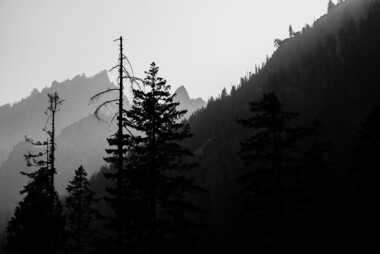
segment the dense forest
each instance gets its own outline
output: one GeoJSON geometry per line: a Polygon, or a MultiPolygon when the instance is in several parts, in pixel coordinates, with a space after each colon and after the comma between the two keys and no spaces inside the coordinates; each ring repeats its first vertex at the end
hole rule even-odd
{"type": "MultiPolygon", "coordinates": [[[[202,155],[202,167],[199,171],[200,180],[211,193],[213,198],[205,198],[204,202],[213,214],[209,222],[211,225],[205,235],[215,236],[213,248],[220,248],[221,252],[228,253],[236,249],[243,251],[251,248],[252,240],[244,230],[251,219],[251,213],[246,213],[235,197],[240,196],[242,188],[236,181],[243,172],[244,165],[238,155],[241,142],[249,138],[253,132],[248,128],[242,128],[235,120],[249,117],[249,102],[260,100],[263,94],[275,92],[287,111],[298,113],[298,117],[288,124],[294,127],[310,128],[315,118],[319,121],[325,137],[331,144],[330,150],[325,152],[323,158],[329,166],[327,173],[331,206],[328,211],[328,220],[334,225],[326,225],[327,229],[322,232],[326,239],[314,238],[314,245],[307,244],[317,252],[317,246],[323,249],[332,244],[338,249],[356,247],[360,249],[374,243],[371,233],[376,219],[371,215],[374,208],[374,193],[368,189],[375,173],[376,163],[366,163],[359,158],[354,165],[354,159],[360,147],[376,137],[375,133],[364,142],[361,126],[366,123],[372,108],[379,105],[378,95],[379,91],[378,81],[380,29],[379,1],[346,1],[336,6],[326,15],[317,20],[311,29],[307,25],[301,34],[286,39],[269,60],[247,76],[242,78],[239,86],[233,87],[229,93],[225,89],[218,98],[210,98],[207,107],[191,117],[189,121],[194,136],[187,144],[202,155]],[[363,192],[367,202],[363,202],[363,192]]],[[[376,160],[375,154],[370,161],[376,160]]]]}
{"type": "Polygon", "coordinates": [[[123,38],[117,39],[120,46],[118,63],[114,68],[118,75],[118,85],[95,93],[90,101],[98,125],[107,120],[113,122],[112,134],[106,138],[104,165],[97,173],[89,175],[86,168],[78,164],[74,176],[66,187],[66,195],[60,196],[56,190],[57,156],[56,128],[55,123],[66,103],[59,93],[48,93],[44,133],[39,141],[26,137],[26,143],[38,148],[24,153],[25,163],[33,171],[21,172],[26,184],[20,192],[23,196],[14,211],[0,210],[0,242],[5,253],[275,253],[368,252],[376,248],[377,209],[375,192],[380,149],[380,111],[378,77],[380,66],[380,0],[347,0],[327,3],[327,14],[298,32],[289,27],[289,38],[275,40],[276,51],[267,61],[242,78],[239,85],[221,91],[219,96],[209,99],[206,106],[183,121],[186,110],[177,102],[169,84],[159,74],[159,67],[153,61],[143,78],[135,77],[128,60],[123,51],[123,38]],[[124,96],[125,86],[130,86],[133,94],[131,103],[124,96]],[[105,115],[103,109],[112,104],[117,106],[111,115],[105,115]]]}

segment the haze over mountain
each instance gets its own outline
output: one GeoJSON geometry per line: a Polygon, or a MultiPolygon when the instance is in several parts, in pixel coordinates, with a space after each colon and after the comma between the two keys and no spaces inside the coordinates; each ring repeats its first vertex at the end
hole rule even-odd
{"type": "Polygon", "coordinates": [[[183,118],[188,118],[197,110],[202,108],[206,105],[205,101],[201,98],[194,99],[190,98],[189,94],[184,86],[179,86],[181,87],[177,88],[175,92],[176,96],[174,97],[174,101],[180,102],[180,105],[177,107],[181,110],[187,110],[187,112],[184,116],[183,118]]]}
{"type": "MultiPolygon", "coordinates": [[[[368,0],[362,1],[348,0],[337,5],[314,23],[312,27],[307,27],[290,38],[285,39],[270,59],[247,76],[242,78],[239,86],[232,88],[230,92],[208,102],[206,107],[188,120],[194,137],[187,143],[202,159],[200,168],[196,176],[200,183],[208,189],[210,194],[201,201],[211,212],[208,223],[208,228],[201,237],[208,237],[210,250],[220,253],[244,253],[250,248],[251,240],[247,239],[247,220],[242,218],[242,208],[239,198],[240,188],[235,181],[242,172],[243,165],[238,155],[241,142],[251,136],[252,132],[241,127],[235,120],[249,117],[249,102],[256,101],[265,93],[274,92],[278,95],[286,110],[299,113],[300,117],[293,123],[309,127],[315,117],[320,120],[328,138],[332,141],[334,150],[325,156],[334,166],[330,172],[333,204],[329,216],[332,221],[340,220],[333,230],[322,232],[326,238],[331,240],[337,249],[349,246],[346,239],[351,239],[352,243],[359,239],[370,237],[368,230],[366,236],[359,236],[356,232],[362,232],[365,227],[356,216],[366,216],[364,211],[355,204],[359,199],[357,187],[358,182],[365,182],[363,173],[350,173],[352,159],[358,139],[358,130],[373,106],[379,106],[380,89],[378,83],[380,32],[379,8],[373,10],[368,7],[374,1],[368,0]],[[356,229],[348,228],[351,223],[355,225],[356,229]]],[[[319,246],[311,245],[314,252],[327,248],[328,242],[318,242],[319,246]]],[[[365,195],[375,198],[369,190],[365,195]]],[[[356,242],[355,246],[359,248],[364,246],[356,242]]],[[[371,207],[371,200],[366,206],[371,207]]]]}
{"type": "MultiPolygon", "coordinates": [[[[101,166],[106,164],[103,159],[106,155],[105,150],[107,143],[106,139],[115,132],[112,125],[104,122],[100,122],[90,115],[85,118],[78,121],[63,129],[61,133],[56,138],[57,147],[56,154],[56,166],[57,170],[56,181],[56,187],[60,194],[64,194],[66,185],[72,178],[75,170],[81,165],[88,171],[90,175],[99,170],[101,166]]],[[[20,199],[19,192],[27,181],[26,177],[21,175],[19,171],[28,172],[35,171],[35,167],[27,168],[24,155],[28,150],[34,152],[38,151],[29,143],[24,141],[17,144],[9,155],[7,159],[0,168],[0,202],[2,206],[15,205],[15,201],[20,199]]]]}
{"type": "MultiPolygon", "coordinates": [[[[78,75],[72,79],[59,83],[55,81],[52,83],[51,87],[45,88],[40,92],[36,89],[26,98],[11,105],[7,104],[0,107],[0,151],[5,150],[9,152],[16,143],[24,140],[25,135],[36,140],[45,138],[45,134],[41,131],[44,127],[46,120],[46,116],[44,113],[46,109],[48,100],[46,95],[57,91],[61,99],[65,100],[57,116],[56,129],[58,134],[67,126],[93,113],[96,107],[96,103],[88,105],[90,98],[95,94],[108,88],[114,87],[109,78],[105,70],[92,77],[87,77],[84,75],[78,75]]],[[[104,99],[110,98],[107,95],[104,99]]]]}
{"type": "MultiPolygon", "coordinates": [[[[17,103],[0,107],[0,202],[1,206],[13,206],[20,197],[19,192],[26,183],[26,178],[20,174],[20,171],[30,172],[35,169],[26,167],[24,155],[27,151],[35,149],[28,143],[24,141],[25,135],[39,141],[46,136],[42,131],[46,118],[44,111],[47,106],[47,94],[57,91],[60,97],[65,100],[56,118],[57,128],[57,143],[56,162],[58,174],[56,178],[56,187],[60,194],[65,193],[65,187],[76,169],[81,165],[87,170],[90,175],[98,171],[105,163],[103,159],[106,155],[105,150],[107,143],[106,139],[116,132],[114,122],[108,123],[111,119],[105,115],[104,122],[97,121],[92,114],[101,101],[109,99],[110,95],[102,97],[100,101],[89,104],[89,99],[98,92],[114,87],[110,81],[106,71],[103,71],[93,77],[87,78],[83,75],[61,83],[53,82],[52,86],[41,91],[34,90],[30,96],[17,103]]],[[[175,91],[176,95],[175,100],[180,102],[180,109],[188,109],[187,117],[206,104],[201,98],[195,99],[190,98],[184,86],[175,91]]],[[[126,108],[130,107],[128,100],[126,108]]],[[[106,114],[111,112],[102,112],[106,114]]]]}
{"type": "MultiPolygon", "coordinates": [[[[47,104],[47,94],[57,92],[61,98],[65,100],[57,116],[56,129],[58,134],[67,126],[93,113],[98,104],[97,102],[89,103],[90,98],[97,93],[115,86],[109,79],[107,71],[104,70],[92,77],[86,77],[84,74],[75,76],[73,79],[59,83],[55,81],[52,83],[51,87],[45,88],[40,92],[36,89],[26,98],[11,105],[7,104],[0,107],[0,165],[4,161],[14,145],[24,140],[25,135],[37,140],[46,137],[42,131],[46,120],[45,112],[47,104]]],[[[186,90],[183,86],[176,90],[176,100],[181,102],[181,109],[189,109],[185,117],[189,117],[193,112],[199,108],[204,106],[205,102],[200,98],[191,100],[186,90]]],[[[102,100],[111,99],[110,95],[102,96],[102,100]]],[[[127,103],[126,107],[127,109],[130,105],[126,97],[127,103]]]]}
{"type": "MultiPolygon", "coordinates": [[[[197,111],[187,120],[194,136],[184,143],[195,153],[200,165],[192,174],[199,185],[207,189],[208,193],[194,199],[198,205],[209,210],[209,214],[200,220],[208,225],[196,234],[197,241],[204,244],[202,253],[253,253],[259,237],[267,237],[261,246],[265,251],[254,253],[323,253],[327,251],[335,253],[370,253],[377,244],[377,235],[373,233],[378,227],[377,187],[379,146],[370,149],[367,155],[370,160],[354,164],[353,159],[358,155],[359,131],[372,107],[379,106],[380,88],[378,84],[380,65],[380,0],[347,0],[331,7],[328,12],[312,25],[281,40],[273,56],[246,77],[241,78],[241,82],[237,87],[233,86],[230,92],[223,90],[219,97],[210,99],[203,109],[196,110],[196,106],[204,105],[203,101],[190,99],[184,87],[177,88],[177,101],[197,111]],[[329,197],[324,199],[327,209],[315,215],[306,203],[313,199],[302,200],[305,193],[296,193],[299,182],[289,177],[289,186],[295,188],[278,195],[295,197],[299,203],[282,202],[284,223],[282,231],[277,228],[281,226],[259,221],[265,232],[270,231],[269,237],[258,234],[254,235],[250,231],[256,229],[255,224],[250,228],[252,217],[257,215],[243,210],[240,196],[242,187],[236,181],[243,171],[244,166],[239,155],[241,142],[251,137],[254,131],[242,127],[236,120],[249,118],[249,102],[257,101],[266,93],[276,93],[287,112],[294,112],[300,115],[289,127],[310,127],[314,119],[320,119],[325,136],[331,143],[332,150],[323,151],[321,161],[326,164],[326,180],[324,188],[329,197]],[[270,246],[266,243],[276,242],[277,232],[284,233],[282,246],[270,246]],[[373,171],[366,170],[365,166],[372,167],[373,171]],[[283,248],[283,252],[275,251],[283,248]]],[[[75,169],[82,164],[91,174],[98,171],[103,162],[105,140],[113,131],[113,126],[95,121],[91,115],[64,128],[57,138],[57,186],[61,193],[65,184],[75,169]]],[[[22,154],[32,148],[23,141],[16,146],[0,169],[0,181],[0,202],[11,206],[19,197],[18,192],[27,180],[17,172],[21,169],[26,169],[22,154]]],[[[272,203],[276,203],[276,198],[272,199],[271,187],[266,187],[262,203],[252,205],[273,208],[272,203]]],[[[100,172],[92,178],[93,189],[99,190],[110,184],[100,172]]],[[[308,174],[311,167],[304,167],[302,155],[295,164],[294,171],[301,169],[300,179],[308,174]]],[[[378,146],[380,117],[377,127],[369,130],[376,134],[372,143],[378,146]]],[[[257,180],[267,179],[261,184],[269,186],[277,179],[264,177],[257,180]]],[[[289,170],[287,163],[281,170],[289,170]]]]}

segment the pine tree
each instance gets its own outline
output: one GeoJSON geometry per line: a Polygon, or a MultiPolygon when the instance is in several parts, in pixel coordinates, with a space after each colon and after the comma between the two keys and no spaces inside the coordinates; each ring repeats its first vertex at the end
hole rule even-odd
{"type": "Polygon", "coordinates": [[[115,170],[104,175],[112,181],[112,187],[107,188],[108,196],[105,197],[105,200],[114,212],[114,216],[108,217],[109,227],[115,232],[115,236],[111,244],[115,253],[122,253],[132,246],[128,243],[135,237],[130,234],[134,234],[134,230],[131,229],[131,225],[130,214],[132,207],[130,202],[131,196],[129,189],[130,180],[127,176],[127,169],[130,164],[127,157],[127,152],[134,146],[131,142],[131,136],[127,128],[127,133],[124,133],[124,128],[127,122],[126,111],[124,108],[124,81],[125,79],[131,83],[131,85],[136,84],[140,80],[134,76],[132,68],[127,57],[123,53],[123,38],[121,37],[117,40],[120,42],[119,57],[119,63],[110,70],[118,68],[118,88],[110,88],[97,94],[90,99],[90,102],[96,101],[102,96],[116,91],[119,95],[113,99],[104,102],[98,106],[94,113],[95,117],[101,120],[101,111],[103,108],[116,103],[118,109],[113,118],[117,118],[117,132],[107,140],[110,148],[105,150],[109,156],[105,158],[106,162],[111,163],[115,170]],[[125,60],[129,64],[131,71],[127,70],[124,65],[125,60]]]}
{"type": "Polygon", "coordinates": [[[187,231],[188,227],[195,226],[194,222],[188,219],[186,215],[193,212],[201,212],[202,210],[187,201],[188,194],[200,193],[204,190],[194,184],[194,179],[188,176],[188,171],[196,165],[191,160],[192,154],[188,149],[181,146],[180,142],[185,139],[191,137],[189,126],[179,122],[187,110],[177,111],[178,102],[173,102],[174,94],[170,94],[170,87],[163,78],[157,77],[158,67],[152,63],[144,81],[144,89],[133,89],[133,107],[127,114],[128,118],[127,127],[135,129],[140,135],[132,136],[135,146],[131,153],[133,164],[136,168],[139,176],[139,181],[137,187],[142,203],[143,215],[140,222],[143,234],[147,234],[146,242],[149,253],[167,253],[179,251],[178,248],[191,238],[187,231]]]}
{"type": "Polygon", "coordinates": [[[328,5],[328,9],[327,13],[329,13],[335,8],[335,4],[331,1],[333,0],[329,0],[328,5]]]}
{"type": "Polygon", "coordinates": [[[289,25],[289,38],[292,38],[294,35],[294,31],[291,25],[289,25]]]}
{"type": "Polygon", "coordinates": [[[294,155],[297,149],[296,143],[301,137],[301,130],[289,127],[289,122],[295,118],[297,114],[284,111],[282,105],[275,93],[264,94],[260,101],[250,103],[250,112],[254,115],[247,119],[237,120],[243,126],[254,130],[254,135],[241,143],[241,149],[239,153],[246,167],[246,171],[239,177],[238,182],[243,185],[242,194],[243,203],[246,209],[253,214],[253,222],[252,227],[257,243],[258,248],[265,248],[275,252],[280,250],[283,252],[287,250],[287,233],[286,229],[287,225],[285,216],[288,211],[289,197],[293,187],[287,183],[294,181],[295,173],[297,167],[294,163],[294,155]]]}
{"type": "Polygon", "coordinates": [[[55,147],[54,135],[55,127],[55,115],[63,101],[59,99],[58,93],[48,94],[49,101],[49,105],[45,113],[48,115],[48,122],[51,118],[51,129],[45,126],[44,130],[48,136],[48,140],[45,142],[35,141],[26,137],[26,141],[31,143],[37,147],[41,147],[46,146],[46,151],[41,150],[36,153],[27,152],[25,158],[29,167],[34,166],[40,168],[36,171],[31,173],[20,172],[30,179],[28,183],[20,193],[26,195],[16,208],[15,213],[8,225],[7,230],[7,242],[5,249],[11,253],[63,253],[66,239],[65,224],[65,219],[62,206],[54,186],[54,175],[56,172],[54,165],[55,155],[54,157],[55,147]]]}
{"type": "Polygon", "coordinates": [[[224,98],[228,96],[228,94],[226,88],[223,88],[221,93],[220,98],[224,98]]]}
{"type": "Polygon", "coordinates": [[[94,236],[94,230],[92,226],[93,221],[97,218],[98,213],[94,206],[98,200],[94,198],[96,193],[89,189],[89,182],[87,178],[87,173],[81,165],[75,172],[75,175],[73,179],[66,188],[68,194],[65,205],[68,212],[67,219],[69,238],[68,244],[71,253],[78,253],[76,254],[87,253],[91,247],[91,240],[94,236]]]}
{"type": "Polygon", "coordinates": [[[65,220],[61,203],[56,192],[50,193],[50,173],[46,168],[42,168],[33,173],[26,174],[31,180],[24,188],[21,194],[26,194],[25,198],[22,200],[16,208],[15,213],[8,225],[7,232],[7,242],[5,249],[10,253],[64,253],[64,250],[66,234],[64,230],[65,224],[65,220]]]}

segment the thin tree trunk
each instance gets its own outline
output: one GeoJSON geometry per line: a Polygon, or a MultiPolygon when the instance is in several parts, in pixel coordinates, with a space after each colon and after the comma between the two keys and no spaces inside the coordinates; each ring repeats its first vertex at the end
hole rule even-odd
{"type": "Polygon", "coordinates": [[[151,209],[150,213],[151,221],[151,231],[150,254],[153,254],[157,252],[157,240],[156,231],[157,227],[156,208],[157,207],[156,200],[156,186],[157,170],[156,155],[157,151],[156,142],[156,127],[155,110],[154,91],[154,87],[152,93],[153,94],[152,107],[152,122],[151,145],[151,171],[150,169],[151,193],[150,197],[151,209]]]}
{"type": "Polygon", "coordinates": [[[122,222],[122,213],[121,209],[122,205],[122,181],[123,159],[123,128],[122,124],[123,104],[123,50],[123,46],[122,37],[120,37],[120,48],[119,71],[119,104],[118,127],[118,160],[117,183],[117,209],[116,213],[117,219],[117,253],[122,253],[122,233],[123,229],[122,222]]]}

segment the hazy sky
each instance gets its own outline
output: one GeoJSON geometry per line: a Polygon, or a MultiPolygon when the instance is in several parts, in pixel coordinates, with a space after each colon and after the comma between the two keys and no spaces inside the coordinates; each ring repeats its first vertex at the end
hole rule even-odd
{"type": "MultiPolygon", "coordinates": [[[[62,81],[84,73],[89,77],[102,70],[109,69],[117,63],[118,52],[117,44],[112,41],[122,35],[125,39],[125,53],[129,58],[134,68],[136,76],[143,77],[151,62],[155,61],[160,68],[160,74],[175,88],[183,85],[188,89],[190,96],[207,98],[218,95],[224,86],[229,90],[232,84],[237,84],[242,76],[254,69],[255,64],[261,64],[267,55],[271,55],[274,49],[273,42],[275,38],[284,38],[288,36],[288,28],[290,23],[297,32],[307,23],[312,24],[314,20],[326,12],[328,0],[155,0],[0,0],[0,105],[17,101],[29,95],[34,88],[41,89],[52,84],[53,80],[62,81]]],[[[109,76],[115,82],[116,73],[109,76]]]]}

